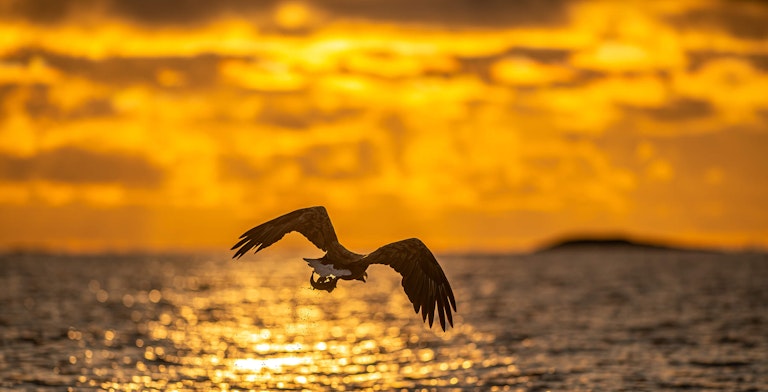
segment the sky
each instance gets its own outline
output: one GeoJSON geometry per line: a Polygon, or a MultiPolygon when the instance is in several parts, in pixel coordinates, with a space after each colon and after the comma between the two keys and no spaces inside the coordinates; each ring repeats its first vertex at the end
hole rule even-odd
{"type": "Polygon", "coordinates": [[[69,252],[227,250],[247,228],[297,208],[324,204],[343,243],[355,251],[370,251],[387,242],[418,236],[436,252],[497,252],[529,250],[559,237],[618,234],[680,245],[735,249],[768,247],[768,26],[768,3],[748,0],[710,1],[425,0],[205,1],[0,0],[0,250],[39,249],[69,252]]]}

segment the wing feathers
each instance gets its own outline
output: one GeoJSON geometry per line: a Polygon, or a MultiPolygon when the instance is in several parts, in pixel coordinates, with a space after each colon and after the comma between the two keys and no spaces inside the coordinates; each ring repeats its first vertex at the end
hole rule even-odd
{"type": "Polygon", "coordinates": [[[240,236],[240,240],[230,250],[238,249],[232,258],[240,258],[252,249],[257,252],[277,242],[288,233],[296,231],[303,235],[316,246],[322,250],[327,251],[330,243],[338,240],[327,212],[324,207],[319,206],[297,210],[281,216],[250,229],[240,236]]]}
{"type": "Polygon", "coordinates": [[[445,325],[445,315],[443,302],[444,302],[442,297],[442,289],[439,289],[438,292],[437,309],[440,322],[441,325],[445,325]]]}
{"type": "Polygon", "coordinates": [[[449,283],[443,271],[434,256],[420,240],[412,238],[383,246],[367,256],[362,260],[368,264],[384,264],[390,266],[402,275],[402,285],[406,294],[413,305],[414,311],[418,314],[420,309],[423,321],[429,322],[430,328],[434,322],[436,309],[438,319],[443,330],[449,325],[453,326],[453,320],[450,303],[454,311],[456,311],[455,299],[449,283]]]}

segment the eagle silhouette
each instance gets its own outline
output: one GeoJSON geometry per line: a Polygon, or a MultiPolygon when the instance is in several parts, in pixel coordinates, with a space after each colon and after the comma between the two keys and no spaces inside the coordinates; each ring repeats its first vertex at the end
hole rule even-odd
{"type": "Polygon", "coordinates": [[[412,238],[384,245],[368,255],[355,253],[345,248],[339,242],[326,209],[320,205],[293,211],[252,228],[241,235],[239,241],[231,249],[236,251],[233,257],[238,259],[254,248],[256,253],[280,240],[288,233],[295,231],[300,233],[326,254],[318,259],[303,258],[313,269],[309,279],[313,288],[332,292],[339,279],[366,281],[368,267],[372,264],[381,264],[389,266],[402,275],[402,285],[417,315],[421,309],[422,319],[432,327],[436,310],[443,332],[446,328],[446,320],[453,327],[451,308],[456,312],[456,302],[450,285],[442,269],[434,256],[422,241],[416,238],[412,238]],[[319,275],[318,280],[313,279],[315,274],[319,275]]]}

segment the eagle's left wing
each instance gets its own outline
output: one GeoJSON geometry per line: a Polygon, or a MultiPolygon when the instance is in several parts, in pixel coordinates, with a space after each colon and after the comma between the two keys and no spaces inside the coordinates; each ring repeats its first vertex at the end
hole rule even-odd
{"type": "Polygon", "coordinates": [[[430,328],[432,326],[436,309],[443,330],[446,330],[446,319],[453,326],[451,307],[456,311],[456,302],[450,285],[442,269],[429,249],[419,239],[411,238],[386,245],[381,247],[360,261],[369,264],[382,264],[389,265],[403,276],[402,283],[405,292],[412,303],[416,314],[420,309],[424,322],[428,316],[430,328]]]}

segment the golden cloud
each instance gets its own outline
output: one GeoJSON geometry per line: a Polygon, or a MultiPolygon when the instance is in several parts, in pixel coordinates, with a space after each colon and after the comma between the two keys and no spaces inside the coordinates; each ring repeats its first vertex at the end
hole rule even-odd
{"type": "MultiPolygon", "coordinates": [[[[726,19],[753,23],[752,15],[764,15],[765,7],[721,2],[654,2],[630,5],[598,1],[562,1],[550,15],[533,5],[531,19],[483,10],[493,23],[481,27],[457,11],[431,17],[420,4],[399,14],[372,3],[369,9],[301,0],[239,9],[227,1],[201,10],[144,9],[135,4],[106,2],[90,11],[63,1],[60,13],[47,15],[39,3],[11,9],[0,26],[0,204],[5,220],[31,213],[37,217],[16,233],[1,232],[0,246],[33,240],[34,225],[52,219],[95,218],[108,228],[103,235],[85,238],[100,225],[85,222],[79,232],[58,227],[49,244],[66,248],[219,246],[245,225],[305,205],[326,204],[341,223],[379,236],[418,235],[437,243],[439,248],[509,249],[565,231],[619,229],[653,235],[662,221],[671,228],[661,234],[684,240],[714,241],[709,233],[726,232],[718,244],[747,243],[764,231],[741,206],[766,195],[767,189],[756,183],[764,154],[750,149],[742,155],[722,150],[731,143],[745,148],[763,143],[768,72],[760,57],[768,54],[768,40],[710,16],[727,8],[726,19]],[[673,188],[709,188],[695,212],[682,212],[692,195],[673,188]],[[718,191],[719,187],[751,184],[744,193],[718,191]],[[704,18],[705,28],[685,23],[688,16],[704,18]],[[381,218],[385,224],[359,223],[358,216],[381,218]],[[121,235],[121,223],[142,233],[121,235]],[[730,157],[699,161],[702,150],[710,157],[730,157]]],[[[381,241],[352,232],[349,245],[367,246],[381,241]]],[[[497,6],[507,11],[518,6],[512,2],[497,6]]]]}

